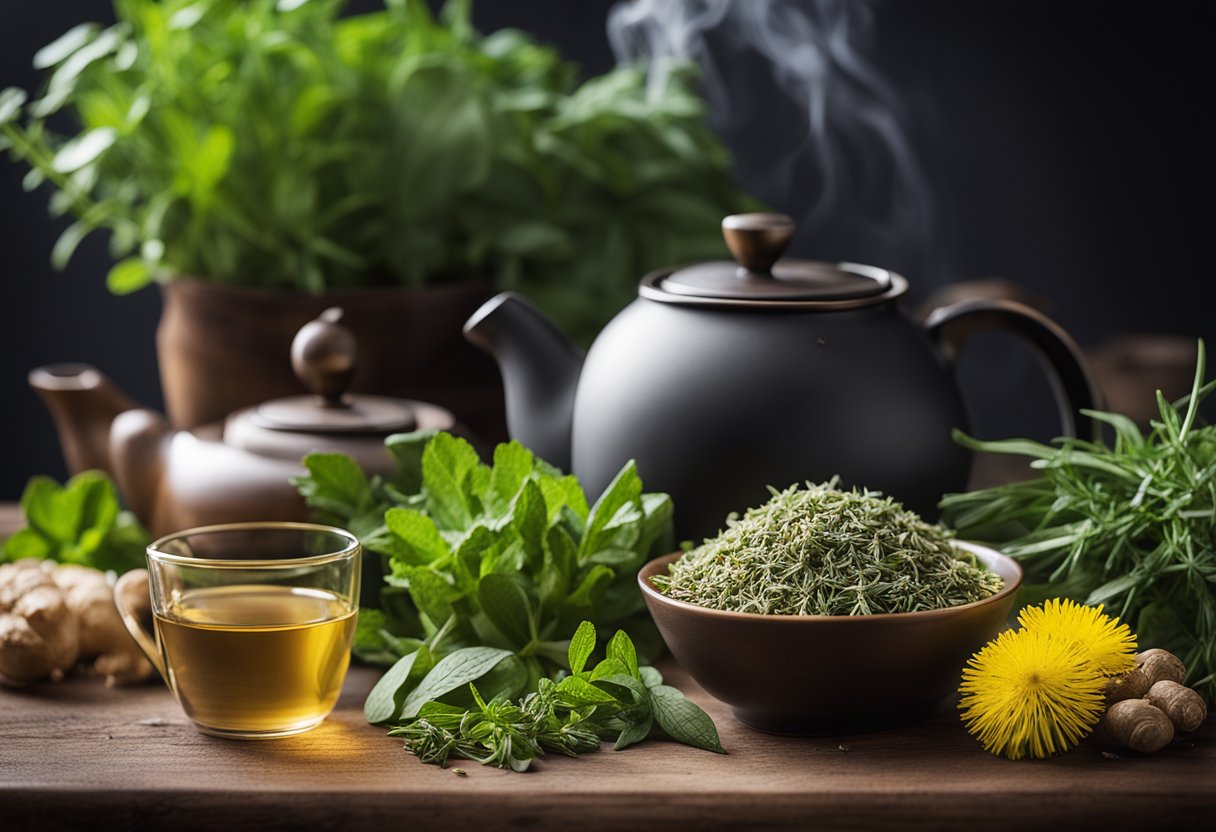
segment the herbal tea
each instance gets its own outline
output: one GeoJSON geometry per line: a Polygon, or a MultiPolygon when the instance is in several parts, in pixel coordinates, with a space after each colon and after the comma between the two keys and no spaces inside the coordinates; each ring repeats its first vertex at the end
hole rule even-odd
{"type": "Polygon", "coordinates": [[[348,666],[357,610],[339,596],[323,590],[269,585],[237,585],[189,590],[172,601],[164,613],[155,616],[157,643],[167,668],[170,685],[186,713],[202,727],[224,732],[280,734],[305,728],[321,721],[334,706],[348,666]]]}

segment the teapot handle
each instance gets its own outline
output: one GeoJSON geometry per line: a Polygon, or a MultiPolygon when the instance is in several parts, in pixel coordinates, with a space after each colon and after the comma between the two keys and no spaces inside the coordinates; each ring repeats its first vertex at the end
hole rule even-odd
{"type": "Polygon", "coordinates": [[[1030,342],[1046,361],[1049,377],[1059,412],[1063,435],[1088,439],[1094,436],[1096,425],[1081,411],[1098,409],[1102,399],[1100,391],[1090,374],[1079,348],[1069,335],[1055,322],[1031,307],[1004,299],[973,299],[936,309],[929,316],[925,323],[928,334],[939,347],[949,363],[953,364],[966,341],[974,334],[982,331],[995,330],[1010,332],[1030,342]]]}

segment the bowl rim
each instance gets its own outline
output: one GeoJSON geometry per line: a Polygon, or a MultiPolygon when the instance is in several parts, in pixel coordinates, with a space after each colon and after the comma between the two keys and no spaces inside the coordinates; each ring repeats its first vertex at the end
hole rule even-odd
{"type": "Polygon", "coordinates": [[[952,545],[968,551],[980,558],[994,572],[993,563],[1009,568],[1016,574],[1012,581],[1006,580],[1004,588],[988,597],[961,605],[937,609],[908,612],[853,615],[792,615],[768,614],[720,610],[670,598],[649,582],[661,567],[668,566],[685,553],[681,551],[658,557],[644,564],[637,574],[637,582],[646,600],[655,602],[690,613],[753,621],[832,622],[837,623],[848,622],[925,621],[996,603],[1020,590],[1024,579],[1024,570],[1016,560],[990,547],[969,541],[953,540],[952,545]]]}

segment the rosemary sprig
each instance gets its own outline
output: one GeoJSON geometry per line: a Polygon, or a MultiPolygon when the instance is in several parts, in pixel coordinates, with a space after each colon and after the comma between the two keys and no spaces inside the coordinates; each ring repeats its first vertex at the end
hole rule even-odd
{"type": "Polygon", "coordinates": [[[865,490],[840,491],[836,481],[773,492],[769,502],[729,521],[726,531],[683,556],[670,567],[670,574],[652,580],[669,597],[715,609],[777,615],[858,615],[926,610],[960,605],[985,598],[1002,588],[1003,580],[951,545],[951,532],[928,523],[893,500],[865,490]]]}
{"type": "Polygon", "coordinates": [[[946,522],[967,538],[991,541],[1022,562],[1028,578],[1021,601],[1031,604],[1049,595],[1062,595],[1090,604],[1103,603],[1136,629],[1141,646],[1165,648],[1185,659],[1189,684],[1216,702],[1216,427],[1202,425],[1197,406],[1216,384],[1203,384],[1206,354],[1201,340],[1191,394],[1171,405],[1157,392],[1160,419],[1152,422],[1147,436],[1128,418],[1116,413],[1090,412],[1086,415],[1113,428],[1114,445],[1069,438],[1056,439],[1053,446],[1020,439],[984,443],[956,432],[957,441],[977,451],[1032,456],[1031,467],[1042,472],[1036,479],[967,493],[946,495],[941,504],[946,522]]]}

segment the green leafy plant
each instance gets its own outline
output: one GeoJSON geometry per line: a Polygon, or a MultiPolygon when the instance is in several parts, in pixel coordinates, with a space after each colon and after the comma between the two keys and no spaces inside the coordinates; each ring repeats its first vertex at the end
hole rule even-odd
{"type": "Polygon", "coordinates": [[[491,467],[482,463],[469,443],[447,433],[421,432],[390,437],[386,444],[398,460],[398,473],[390,481],[367,477],[355,461],[340,454],[311,454],[303,460],[309,475],[295,480],[303,496],[323,517],[358,533],[373,558],[365,577],[374,594],[366,594],[362,603],[379,611],[364,620],[356,642],[359,657],[381,663],[413,651],[443,628],[448,648],[472,645],[506,649],[518,657],[532,683],[562,668],[570,635],[581,620],[589,619],[606,633],[621,627],[631,632],[650,656],[661,646],[634,580],[638,568],[651,557],[673,550],[672,503],[666,494],[645,494],[633,463],[627,464],[592,506],[575,478],[554,469],[515,441],[497,446],[491,467]]]}
{"type": "Polygon", "coordinates": [[[666,494],[646,494],[631,461],[591,506],[575,477],[562,474],[515,441],[499,445],[487,466],[468,442],[444,432],[424,431],[391,436],[385,443],[399,465],[392,478],[368,477],[353,459],[339,454],[311,454],[303,460],[309,473],[294,482],[320,517],[356,531],[371,556],[356,636],[355,653],[365,661],[391,665],[368,696],[364,714],[370,723],[389,725],[423,761],[445,764],[452,755],[522,771],[546,749],[572,755],[597,748],[602,739],[611,739],[619,749],[659,732],[690,745],[721,751],[712,720],[649,667],[639,666],[638,649],[626,631],[643,638],[643,655],[654,655],[661,646],[634,580],[638,568],[650,557],[673,549],[672,502],[666,494]],[[585,669],[596,643],[596,630],[610,634],[605,657],[593,670],[585,669]]]}
{"type": "Polygon", "coordinates": [[[25,558],[48,559],[122,573],[145,565],[145,546],[150,539],[131,513],[122,510],[113,483],[102,472],[88,471],[75,476],[62,486],[48,477],[36,476],[28,482],[21,499],[21,505],[27,525],[6,540],[0,553],[0,560],[11,561],[25,558]]]}
{"type": "Polygon", "coordinates": [[[550,750],[570,756],[598,749],[602,741],[612,741],[617,751],[657,734],[709,751],[725,753],[711,718],[677,689],[663,684],[662,675],[652,667],[639,666],[636,650],[626,633],[618,631],[607,644],[606,657],[593,668],[586,667],[596,643],[595,625],[584,620],[570,639],[566,661],[569,674],[539,679],[521,699],[515,673],[503,672],[503,665],[516,659],[510,653],[477,646],[454,651],[418,679],[416,654],[403,658],[370,693],[365,711],[370,722],[393,725],[388,734],[404,738],[406,748],[425,762],[445,766],[451,756],[472,759],[484,764],[519,771],[527,770],[535,758],[550,750]],[[489,701],[482,697],[481,687],[496,691],[489,701]]]}
{"type": "Polygon", "coordinates": [[[474,278],[525,291],[574,330],[587,335],[632,297],[637,277],[649,268],[722,254],[719,217],[753,204],[730,183],[728,153],[705,126],[691,66],[673,63],[652,79],[639,67],[623,67],[578,85],[574,66],[517,30],[480,35],[470,26],[470,0],[450,0],[437,20],[423,0],[388,0],[379,12],[342,17],[344,0],[114,0],[115,26],[78,25],[35,55],[35,65],[49,74],[36,100],[17,88],[0,92],[0,146],[30,167],[27,188],[51,183],[51,213],[75,218],[55,247],[52,260],[62,267],[86,234],[108,228],[117,264],[108,277],[112,291],[131,292],[151,280],[183,275],[236,284],[315,291],[352,286],[405,285],[474,278]],[[60,125],[73,122],[80,131],[61,134],[60,125]]]}
{"type": "Polygon", "coordinates": [[[1127,416],[1087,410],[1085,414],[1114,430],[1114,445],[1063,437],[1050,446],[1019,438],[985,443],[956,432],[956,440],[977,451],[1027,456],[1040,475],[1034,479],[968,493],[947,495],[942,501],[943,519],[966,538],[993,542],[1022,562],[1028,576],[1022,603],[1034,603],[1056,594],[1089,604],[1104,604],[1133,626],[1143,647],[1162,647],[1185,659],[1189,685],[1216,702],[1216,426],[1201,425],[1198,404],[1216,385],[1216,381],[1204,383],[1205,351],[1200,340],[1194,385],[1189,395],[1173,405],[1157,392],[1160,416],[1146,436],[1127,416]]]}

